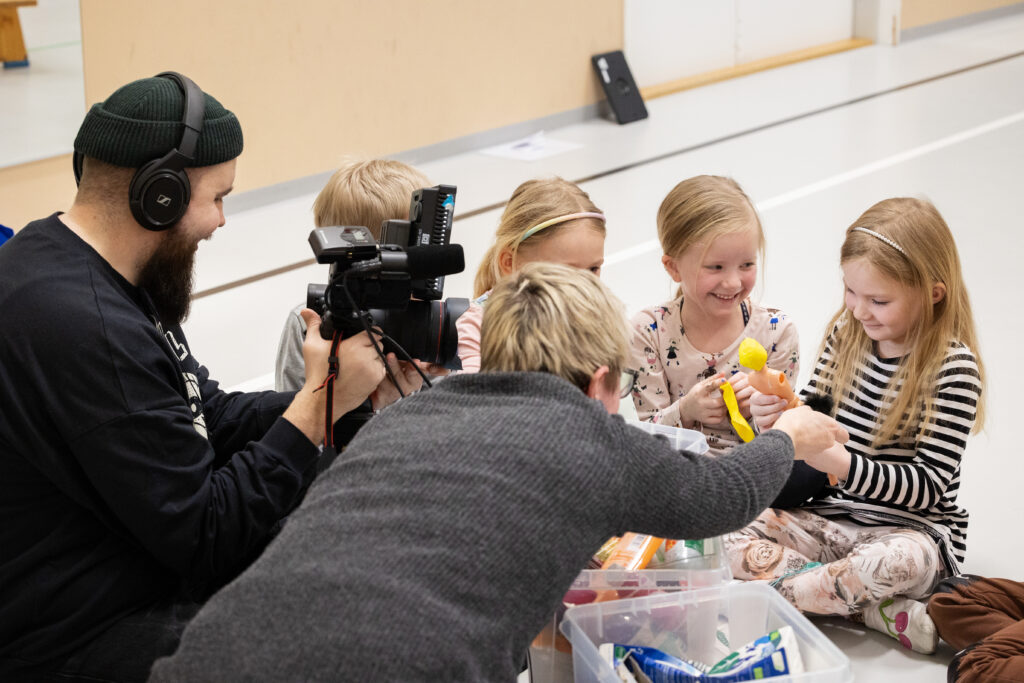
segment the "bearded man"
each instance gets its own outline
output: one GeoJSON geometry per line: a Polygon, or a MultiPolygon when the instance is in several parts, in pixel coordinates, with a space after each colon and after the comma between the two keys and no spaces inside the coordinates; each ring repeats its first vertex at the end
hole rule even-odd
{"type": "MultiPolygon", "coordinates": [[[[259,554],[280,520],[292,510],[314,477],[325,426],[325,391],[314,392],[327,375],[329,343],[319,337],[319,317],[307,310],[306,384],[295,393],[226,394],[195,358],[180,327],[190,301],[194,255],[199,244],[224,225],[223,198],[231,191],[243,140],[237,117],[182,75],[167,73],[127,84],[88,111],[74,144],[79,189],[71,210],[30,223],[0,250],[0,680],[145,680],[154,659],[174,651],[183,627],[210,591],[232,579],[259,554]]],[[[334,419],[360,405],[384,378],[384,367],[364,333],[343,341],[338,354],[343,360],[334,395],[334,419]]]]}

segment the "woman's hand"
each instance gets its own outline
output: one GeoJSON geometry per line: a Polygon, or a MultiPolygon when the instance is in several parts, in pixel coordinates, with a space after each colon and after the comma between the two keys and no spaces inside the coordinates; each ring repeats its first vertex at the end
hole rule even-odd
{"type": "MultiPolygon", "coordinates": [[[[836,420],[821,413],[815,412],[805,405],[784,412],[775,423],[774,428],[788,434],[793,442],[795,453],[795,459],[819,462],[815,457],[821,457],[822,452],[844,443],[849,439],[848,433],[836,420]]],[[[811,464],[817,469],[817,465],[811,464]]]]}
{"type": "Polygon", "coordinates": [[[848,478],[851,461],[851,456],[843,444],[837,442],[830,447],[806,458],[807,465],[833,476],[836,481],[844,481],[848,478]]]}

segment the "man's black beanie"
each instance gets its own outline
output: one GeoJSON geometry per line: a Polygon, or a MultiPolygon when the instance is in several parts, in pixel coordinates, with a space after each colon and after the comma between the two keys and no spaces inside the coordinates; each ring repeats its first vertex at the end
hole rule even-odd
{"type": "MultiPolygon", "coordinates": [[[[74,143],[74,149],[84,155],[116,166],[138,168],[147,162],[162,156],[180,143],[183,129],[184,94],[175,82],[167,78],[152,77],[135,81],[118,89],[103,102],[93,105],[84,119],[74,143]]],[[[205,103],[204,123],[198,142],[193,167],[215,165],[238,157],[242,153],[243,139],[240,125],[234,114],[225,108],[213,97],[204,93],[205,103]]]]}

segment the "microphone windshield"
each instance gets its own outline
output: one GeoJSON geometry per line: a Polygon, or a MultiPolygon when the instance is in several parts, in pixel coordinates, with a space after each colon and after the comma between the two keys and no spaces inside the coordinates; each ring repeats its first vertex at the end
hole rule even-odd
{"type": "Polygon", "coordinates": [[[407,267],[409,275],[412,279],[436,277],[463,272],[465,266],[462,245],[452,244],[450,245],[427,245],[415,247],[410,247],[407,251],[407,267]]]}

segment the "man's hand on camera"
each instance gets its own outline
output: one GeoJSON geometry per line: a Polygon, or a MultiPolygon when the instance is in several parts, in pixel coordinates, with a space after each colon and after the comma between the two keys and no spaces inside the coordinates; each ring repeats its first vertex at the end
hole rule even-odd
{"type": "Polygon", "coordinates": [[[337,421],[341,416],[360,406],[367,398],[371,396],[386,378],[384,364],[366,333],[362,332],[340,342],[337,352],[339,363],[339,374],[334,383],[334,401],[333,420],[337,421]]]}
{"type": "MultiPolygon", "coordinates": [[[[422,384],[422,378],[412,363],[405,361],[399,361],[395,353],[388,353],[387,358],[388,365],[401,391],[401,395],[387,374],[370,396],[372,404],[374,410],[379,410],[399,400],[403,394],[407,396],[421,388],[422,384]]],[[[427,364],[417,363],[422,367],[427,364]]]]}
{"type": "MultiPolygon", "coordinates": [[[[313,443],[320,444],[324,436],[325,389],[318,390],[324,383],[327,377],[331,341],[323,339],[320,334],[321,318],[311,309],[305,309],[300,313],[308,328],[302,350],[305,363],[305,384],[282,416],[301,430],[313,443]]],[[[339,375],[334,381],[333,421],[362,404],[380,383],[385,374],[383,363],[377,354],[369,337],[364,332],[341,341],[337,350],[339,362],[339,375]]]]}

